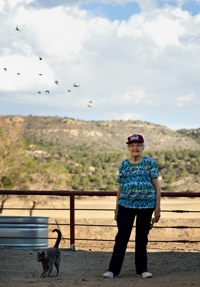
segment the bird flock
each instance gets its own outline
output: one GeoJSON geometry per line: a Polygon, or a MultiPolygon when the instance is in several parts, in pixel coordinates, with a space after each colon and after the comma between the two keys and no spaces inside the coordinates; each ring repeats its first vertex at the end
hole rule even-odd
{"type": "MultiPolygon", "coordinates": [[[[92,101],[88,101],[90,102],[86,105],[89,107],[92,107],[92,101]]],[[[73,86],[75,88],[77,88],[81,86],[74,83],[73,86]]],[[[59,85],[59,81],[57,80],[56,80],[53,82],[57,85],[59,85]]],[[[17,31],[21,32],[21,31],[18,27],[17,25],[16,30],[17,31]]],[[[43,58],[39,56],[39,61],[42,61],[43,59],[43,58]]],[[[47,90],[44,92],[49,94],[50,92],[50,90],[47,90]]],[[[5,72],[7,72],[7,68],[5,67],[3,68],[5,72]]],[[[44,74],[40,73],[37,75],[41,76],[44,74]]],[[[69,89],[66,91],[70,92],[73,90],[69,89]]],[[[17,72],[17,75],[20,76],[20,72],[17,72]]],[[[41,91],[37,91],[38,94],[41,94],[41,91]]]]}

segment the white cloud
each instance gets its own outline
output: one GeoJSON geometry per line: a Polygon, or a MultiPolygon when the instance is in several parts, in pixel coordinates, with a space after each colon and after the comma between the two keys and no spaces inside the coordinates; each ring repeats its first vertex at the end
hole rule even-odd
{"type": "Polygon", "coordinates": [[[43,87],[52,87],[54,82],[55,77],[54,73],[51,69],[45,62],[39,61],[39,58],[34,57],[28,58],[20,56],[13,55],[9,56],[3,56],[0,60],[3,65],[3,67],[7,69],[7,71],[1,70],[0,75],[2,80],[0,88],[5,91],[18,91],[31,90],[35,86],[40,88],[43,87]]]}
{"type": "Polygon", "coordinates": [[[135,90],[126,92],[123,98],[123,99],[128,105],[131,101],[132,103],[132,101],[134,97],[134,101],[137,103],[141,101],[145,96],[145,94],[142,90],[138,90],[134,91],[135,90]]]}
{"type": "Polygon", "coordinates": [[[157,1],[155,0],[138,0],[137,2],[139,5],[142,11],[150,11],[148,10],[153,9],[157,7],[157,1]]]}
{"type": "Polygon", "coordinates": [[[184,106],[182,105],[186,105],[184,104],[189,105],[187,104],[193,100],[195,100],[195,96],[194,93],[191,93],[191,94],[179,97],[178,96],[178,101],[177,106],[182,107],[184,106]]]}
{"type": "Polygon", "coordinates": [[[185,101],[192,101],[190,100],[194,99],[194,95],[192,92],[192,94],[181,97],[178,97],[178,101],[179,100],[184,102],[185,101]]]}
{"type": "Polygon", "coordinates": [[[2,12],[4,8],[5,2],[5,0],[0,0],[0,12],[2,12]]]}
{"type": "Polygon", "coordinates": [[[117,120],[140,120],[142,116],[142,115],[143,114],[134,112],[130,113],[132,112],[126,113],[121,112],[115,113],[116,112],[112,112],[107,114],[107,119],[110,120],[114,119],[117,120]]]}
{"type": "Polygon", "coordinates": [[[170,44],[174,45],[178,45],[179,43],[179,38],[183,33],[184,28],[176,21],[170,17],[166,17],[166,15],[158,15],[155,20],[156,21],[151,21],[151,23],[145,23],[144,28],[145,32],[151,37],[153,38],[153,39],[158,45],[163,46],[170,45],[170,44]]]}
{"type": "MultiPolygon", "coordinates": [[[[1,0],[0,6],[3,10],[0,18],[2,25],[0,29],[0,37],[5,40],[0,42],[0,76],[3,80],[0,84],[0,101],[10,103],[11,107],[19,98],[21,103],[20,111],[29,114],[28,105],[39,105],[45,112],[47,107],[54,108],[54,114],[65,115],[83,119],[140,119],[152,122],[155,118],[147,118],[151,109],[163,109],[163,115],[157,116],[156,123],[163,123],[164,113],[169,114],[171,106],[176,108],[176,114],[189,103],[195,109],[200,106],[199,89],[200,61],[199,57],[200,35],[199,27],[200,23],[200,15],[192,16],[180,8],[167,6],[160,8],[155,7],[156,1],[143,1],[144,6],[151,5],[151,9],[134,15],[127,21],[112,21],[98,17],[92,18],[87,11],[80,10],[76,5],[51,8],[36,9],[33,5],[25,5],[32,1],[9,1],[6,6],[1,0]],[[88,100],[93,100],[93,109],[87,109],[88,100]],[[79,84],[80,88],[74,88],[73,83],[79,84]],[[50,89],[50,95],[45,94],[46,89],[50,89]],[[59,85],[54,84],[55,79],[59,81],[59,85]],[[17,25],[21,31],[15,31],[17,25]],[[42,94],[37,94],[37,90],[41,90],[42,94]],[[39,62],[39,55],[44,59],[39,62]],[[23,103],[27,105],[23,111],[23,103]],[[16,76],[19,71],[21,76],[16,76]],[[7,71],[2,70],[6,67],[7,71]]],[[[2,112],[10,113],[6,105],[2,112]]],[[[200,124],[200,117],[195,119],[200,124]]],[[[35,113],[39,112],[36,108],[35,113]]]]}
{"type": "Polygon", "coordinates": [[[2,5],[4,9],[5,8],[6,11],[13,9],[18,6],[25,5],[27,5],[31,3],[32,2],[34,2],[34,0],[0,0],[0,8],[2,5]],[[3,2],[3,6],[2,4],[3,2]]]}

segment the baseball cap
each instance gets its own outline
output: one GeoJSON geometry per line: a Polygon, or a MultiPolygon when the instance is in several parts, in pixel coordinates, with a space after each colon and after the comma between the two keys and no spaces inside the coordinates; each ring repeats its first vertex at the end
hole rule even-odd
{"type": "Polygon", "coordinates": [[[142,135],[137,134],[133,134],[129,136],[126,143],[127,144],[134,143],[132,142],[144,143],[144,139],[143,139],[142,135]]]}

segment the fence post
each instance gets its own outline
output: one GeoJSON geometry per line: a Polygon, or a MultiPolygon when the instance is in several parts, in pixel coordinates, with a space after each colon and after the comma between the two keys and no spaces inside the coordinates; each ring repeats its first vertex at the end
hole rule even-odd
{"type": "Polygon", "coordinates": [[[74,215],[75,211],[75,196],[71,194],[70,195],[70,248],[73,250],[75,250],[75,213],[74,215]]]}

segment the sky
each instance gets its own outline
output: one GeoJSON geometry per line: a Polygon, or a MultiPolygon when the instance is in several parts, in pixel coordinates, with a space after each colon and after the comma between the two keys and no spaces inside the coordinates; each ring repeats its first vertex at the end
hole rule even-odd
{"type": "Polygon", "coordinates": [[[0,0],[0,115],[14,115],[59,116],[89,121],[107,120],[138,120],[166,126],[174,130],[185,128],[200,128],[200,0],[138,0],[134,1],[126,0],[96,0],[0,0]]]}

